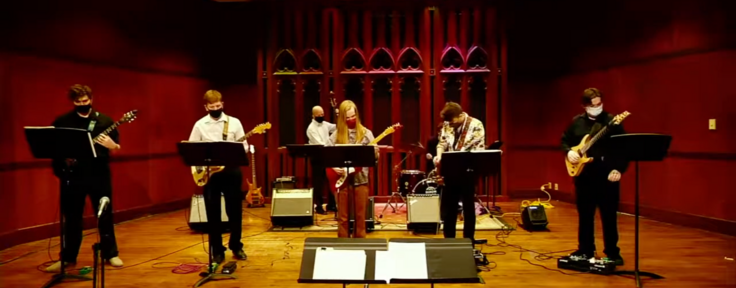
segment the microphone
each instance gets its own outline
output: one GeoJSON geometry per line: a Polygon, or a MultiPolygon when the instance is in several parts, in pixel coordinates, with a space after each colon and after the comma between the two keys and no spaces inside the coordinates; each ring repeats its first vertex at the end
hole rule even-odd
{"type": "Polygon", "coordinates": [[[105,196],[100,199],[100,201],[97,218],[98,217],[99,219],[105,209],[109,206],[110,200],[107,196],[105,196]]]}
{"type": "Polygon", "coordinates": [[[428,160],[432,160],[433,158],[431,154],[429,153],[426,154],[426,159],[428,160]]]}

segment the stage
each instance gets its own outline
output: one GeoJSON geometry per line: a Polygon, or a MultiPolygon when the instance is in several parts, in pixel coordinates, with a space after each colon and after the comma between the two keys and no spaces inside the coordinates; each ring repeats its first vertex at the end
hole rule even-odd
{"type": "MultiPolygon", "coordinates": [[[[488,239],[489,245],[483,245],[482,250],[491,262],[484,271],[479,273],[486,283],[475,285],[439,285],[443,287],[635,287],[633,279],[616,276],[604,276],[563,271],[569,275],[532,265],[526,261],[556,270],[556,260],[544,260],[533,252],[520,252],[513,245],[543,253],[576,249],[577,216],[573,205],[554,201],[555,208],[547,210],[550,231],[530,233],[521,228],[509,232],[505,230],[479,230],[476,237],[488,239]]],[[[207,262],[207,256],[202,235],[189,230],[186,219],[187,211],[182,210],[126,222],[116,226],[119,250],[125,265],[122,269],[106,268],[106,287],[191,287],[199,278],[198,273],[174,274],[171,269],[181,263],[207,262]]],[[[645,287],[734,287],[736,283],[736,262],[723,258],[732,256],[736,246],[736,238],[708,232],[642,219],[641,224],[641,256],[640,269],[662,275],[667,279],[645,281],[645,287]]],[[[317,231],[273,231],[269,219],[270,207],[261,208],[244,208],[243,239],[248,260],[240,262],[235,274],[239,279],[208,283],[201,287],[341,287],[336,285],[296,283],[305,237],[325,237],[337,232],[317,231]]],[[[49,260],[48,239],[16,246],[0,252],[0,287],[41,287],[52,275],[36,270],[37,266],[49,260]]],[[[619,215],[620,246],[626,265],[617,270],[628,270],[634,268],[634,218],[628,215],[619,215]]],[[[96,230],[87,230],[76,269],[92,265],[91,246],[97,238],[96,230]]],[[[441,237],[441,235],[414,235],[407,231],[390,231],[380,230],[368,234],[369,238],[441,237]]],[[[518,202],[499,203],[505,212],[517,212],[518,202]]],[[[399,221],[402,214],[392,215],[390,207],[383,218],[385,223],[399,221]]],[[[89,287],[92,282],[63,283],[57,287],[89,287]]],[[[58,237],[51,239],[51,256],[58,257],[58,237]]],[[[598,247],[603,247],[599,219],[596,219],[598,247]]],[[[517,223],[514,216],[507,216],[504,221],[515,227],[517,223]]],[[[396,285],[400,287],[429,287],[429,285],[396,285]]],[[[318,216],[326,221],[334,218],[331,214],[318,216]]],[[[226,261],[232,260],[232,254],[227,252],[226,261]]],[[[552,255],[565,255],[567,251],[552,255]]],[[[483,214],[479,219],[489,217],[483,214]]]]}

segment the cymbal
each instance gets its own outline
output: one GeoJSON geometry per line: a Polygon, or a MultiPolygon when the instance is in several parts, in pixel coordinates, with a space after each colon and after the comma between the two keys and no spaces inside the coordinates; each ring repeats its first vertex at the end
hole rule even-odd
{"type": "Polygon", "coordinates": [[[407,150],[415,152],[420,151],[426,151],[426,148],[420,143],[415,143],[407,145],[405,144],[401,146],[402,150],[407,150]]]}

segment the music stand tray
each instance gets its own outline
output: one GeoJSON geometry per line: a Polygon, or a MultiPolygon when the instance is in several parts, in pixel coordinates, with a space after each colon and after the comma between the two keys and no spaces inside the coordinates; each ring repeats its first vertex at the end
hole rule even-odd
{"type": "MultiPolygon", "coordinates": [[[[349,145],[327,146],[323,147],[321,155],[323,168],[344,168],[346,172],[350,167],[372,167],[376,165],[375,146],[369,145],[356,144],[354,145],[349,145]]],[[[348,213],[349,217],[348,222],[354,217],[354,188],[350,181],[350,177],[348,177],[345,185],[348,185],[348,213]]],[[[350,236],[354,236],[357,226],[357,222],[350,230],[350,236]]]]}
{"type": "MultiPolygon", "coordinates": [[[[205,166],[208,174],[211,166],[248,166],[249,162],[243,144],[239,142],[197,142],[183,141],[177,144],[178,151],[185,165],[190,166],[205,166]]],[[[196,283],[194,287],[198,287],[211,280],[237,279],[236,275],[216,273],[213,263],[213,252],[211,239],[208,240],[209,262],[208,271],[205,276],[196,283]]],[[[207,201],[210,205],[220,205],[219,197],[212,197],[209,185],[205,185],[205,197],[210,197],[215,198],[219,201],[207,201]]],[[[211,211],[212,207],[205,207],[206,211],[211,211]]]]}
{"type": "MultiPolygon", "coordinates": [[[[88,160],[98,157],[97,156],[93,141],[90,133],[86,130],[81,129],[46,126],[40,127],[28,126],[24,127],[27,142],[35,159],[50,159],[60,161],[65,161],[65,159],[88,160]]],[[[59,194],[59,210],[60,240],[63,252],[66,248],[66,238],[64,234],[65,227],[64,212],[62,202],[63,196],[69,192],[70,179],[73,172],[74,167],[65,167],[59,177],[62,184],[60,187],[62,189],[59,194]]],[[[65,266],[62,257],[58,260],[62,263],[60,273],[54,275],[43,287],[50,287],[61,282],[65,279],[88,280],[94,280],[86,276],[67,274],[65,270],[65,266]]]]}
{"type": "Polygon", "coordinates": [[[639,268],[639,170],[639,161],[662,161],[666,156],[672,140],[672,136],[652,133],[634,133],[630,134],[612,135],[610,138],[609,146],[614,148],[610,153],[609,157],[626,161],[635,161],[635,248],[635,269],[632,271],[618,271],[617,274],[630,275],[634,275],[635,280],[637,287],[642,287],[641,276],[646,276],[655,279],[663,279],[664,277],[655,273],[640,271],[639,268]]]}

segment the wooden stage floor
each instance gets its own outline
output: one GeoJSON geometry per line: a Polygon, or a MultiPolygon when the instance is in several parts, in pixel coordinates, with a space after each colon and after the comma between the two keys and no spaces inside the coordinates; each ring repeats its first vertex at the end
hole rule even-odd
{"type": "MultiPolygon", "coordinates": [[[[126,265],[123,269],[106,268],[106,287],[190,287],[201,278],[196,274],[172,274],[172,267],[179,263],[207,262],[207,255],[202,241],[207,238],[188,230],[185,209],[122,223],[116,226],[120,255],[126,265]]],[[[661,274],[666,279],[645,281],[645,287],[736,287],[736,262],[727,259],[736,257],[736,238],[704,231],[642,219],[641,224],[641,253],[640,270],[661,274]]],[[[240,262],[235,274],[239,279],[207,283],[203,287],[342,287],[335,284],[297,284],[304,239],[308,237],[335,237],[335,232],[270,232],[269,208],[245,208],[243,224],[243,240],[249,260],[240,262]]],[[[498,231],[478,231],[476,237],[489,239],[489,245],[483,247],[483,252],[489,253],[490,270],[479,273],[487,284],[465,285],[438,284],[438,287],[636,287],[632,278],[586,274],[567,275],[528,263],[519,258],[553,269],[557,268],[555,260],[537,261],[533,252],[521,252],[516,248],[497,244],[498,231]]],[[[544,253],[576,248],[577,221],[574,206],[566,203],[554,202],[555,208],[548,210],[550,232],[528,232],[519,228],[502,241],[544,253]]],[[[35,269],[41,264],[49,260],[48,240],[41,240],[0,251],[0,287],[41,287],[52,275],[35,269]]],[[[634,269],[634,218],[627,215],[619,215],[620,245],[626,264],[621,270],[634,269]]],[[[92,266],[91,245],[96,241],[96,233],[85,237],[77,267],[92,266]]],[[[371,238],[388,238],[417,237],[406,231],[378,231],[367,235],[371,238]]],[[[499,204],[505,212],[517,212],[518,201],[499,204]]],[[[91,287],[91,281],[59,284],[58,287],[91,287]]],[[[58,237],[51,239],[51,255],[56,259],[58,251],[58,237]]],[[[597,247],[603,247],[599,219],[597,219],[597,247]]],[[[429,285],[394,285],[400,287],[429,287],[429,285]]],[[[230,261],[232,256],[228,251],[225,261],[230,261]]],[[[506,216],[509,223],[515,223],[511,216],[506,216]]],[[[441,235],[422,235],[426,237],[441,237],[441,235]]],[[[96,232],[91,229],[84,234],[96,232]]]]}

